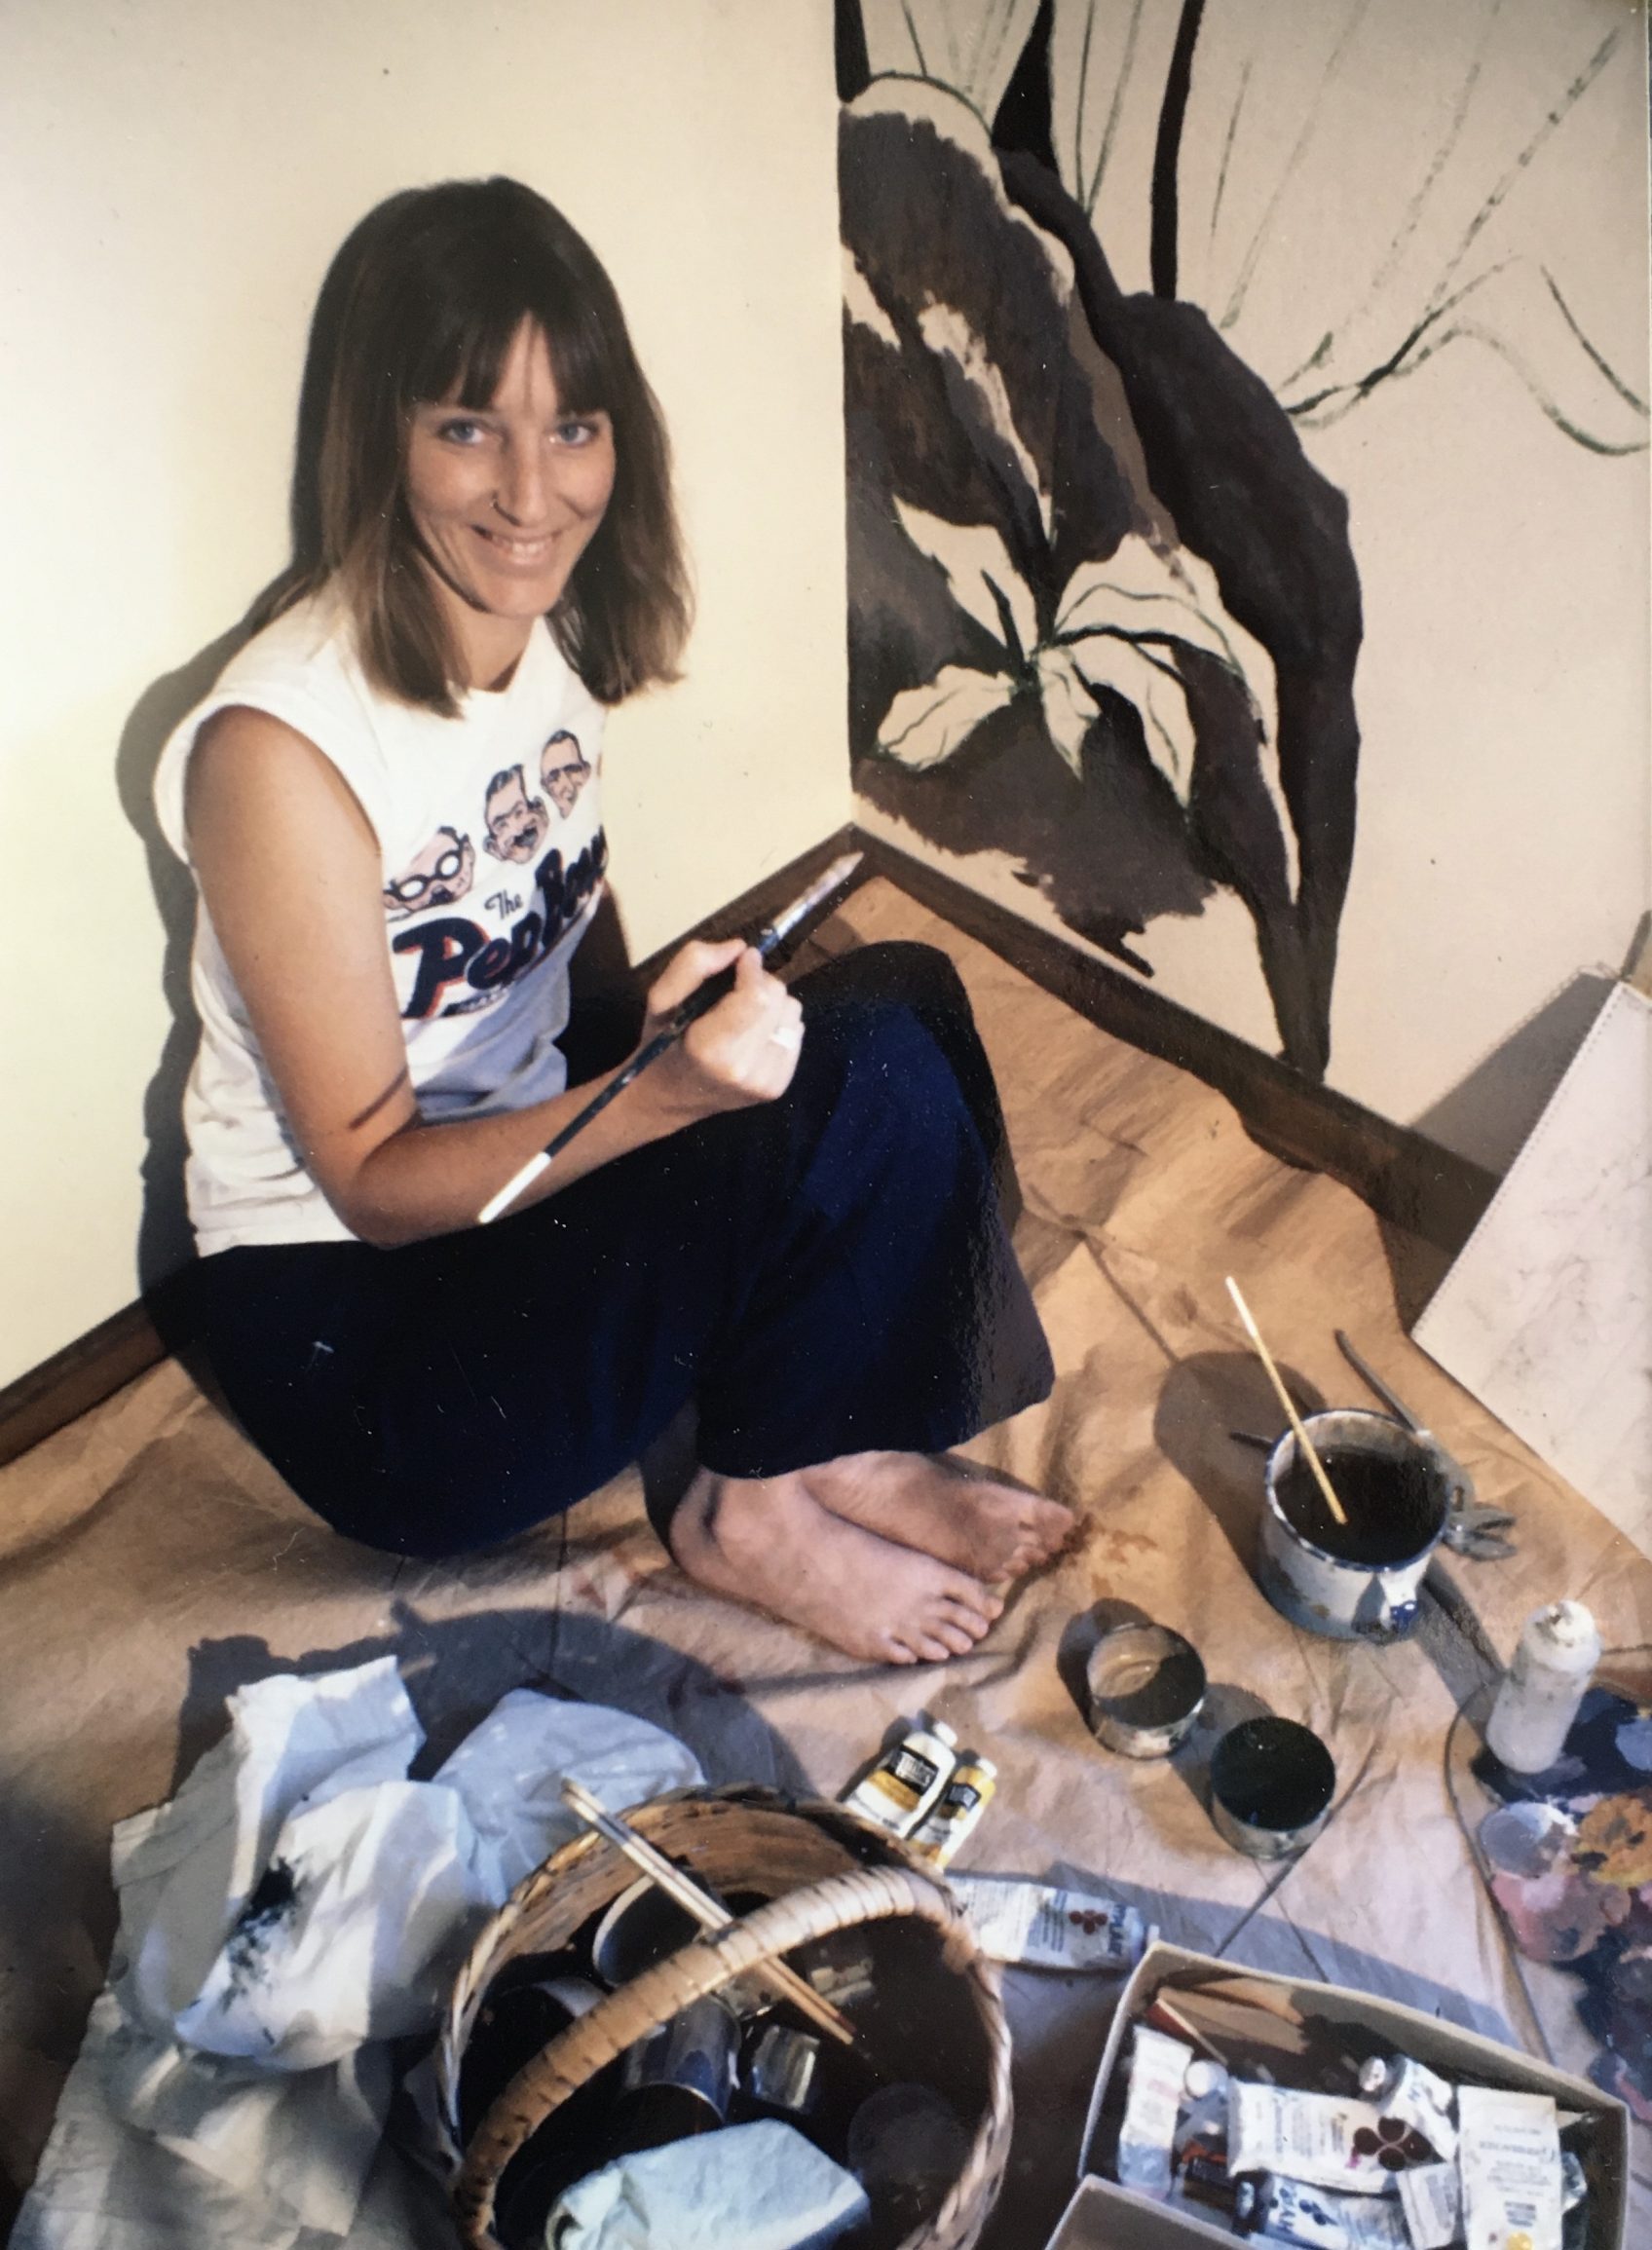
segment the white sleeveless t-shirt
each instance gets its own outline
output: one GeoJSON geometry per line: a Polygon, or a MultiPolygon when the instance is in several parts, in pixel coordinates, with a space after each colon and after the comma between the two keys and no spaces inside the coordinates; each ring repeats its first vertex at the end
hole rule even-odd
{"type": "MultiPolygon", "coordinates": [[[[291,609],[248,642],[166,743],[154,789],[162,831],[187,861],[183,792],[188,757],[203,722],[226,706],[255,707],[288,724],[330,759],[357,799],[380,844],[386,938],[414,1090],[425,1118],[470,1116],[526,1106],[563,1091],[567,1068],[556,1042],[569,1018],[568,962],[600,897],[607,853],[599,816],[602,712],[540,620],[507,689],[468,693],[451,720],[388,697],[365,681],[343,605],[324,591],[291,609]]],[[[189,1210],[203,1255],[242,1245],[355,1240],[304,1167],[203,901],[199,904],[191,979],[203,1035],[184,1100],[189,1210]]],[[[327,1006],[323,970],[315,1004],[327,1006]]]]}

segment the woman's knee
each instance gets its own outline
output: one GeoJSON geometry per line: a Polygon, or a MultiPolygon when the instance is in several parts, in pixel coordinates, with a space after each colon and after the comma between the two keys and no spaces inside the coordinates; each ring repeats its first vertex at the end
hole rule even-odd
{"type": "Polygon", "coordinates": [[[905,1006],[919,1013],[934,1011],[968,1019],[970,1003],[951,957],[936,948],[917,941],[889,940],[858,948],[800,979],[796,988],[806,1006],[905,1006]]]}

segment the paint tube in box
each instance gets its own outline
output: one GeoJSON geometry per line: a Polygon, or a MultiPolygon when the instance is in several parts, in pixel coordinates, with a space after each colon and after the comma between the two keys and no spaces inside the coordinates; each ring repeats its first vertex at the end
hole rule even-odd
{"type": "Polygon", "coordinates": [[[1235,2079],[1229,2085],[1228,2165],[1231,2172],[1280,2174],[1301,2183],[1369,2195],[1394,2193],[1394,2175],[1378,2161],[1380,2112],[1369,2102],[1253,2083],[1235,2079]]]}
{"type": "Polygon", "coordinates": [[[1194,2156],[1179,2168],[1172,2199],[1220,2209],[1239,2234],[1266,2243],[1291,2244],[1301,2250],[1413,2250],[1401,2210],[1390,2200],[1312,2187],[1281,2176],[1257,2174],[1235,2177],[1220,2160],[1194,2156]]]}
{"type": "Polygon", "coordinates": [[[1185,2074],[1183,2111],[1175,2133],[1174,2150],[1178,2162],[1194,2156],[1225,2155],[1227,2105],[1229,2074],[1222,2066],[1205,2057],[1194,2057],[1185,2074]]]}
{"type": "Polygon", "coordinates": [[[1145,1952],[1148,1931],[1138,1909],[1107,1898],[1019,1880],[952,1874],[949,1881],[979,1946],[989,1958],[1001,1964],[1069,1972],[1124,1970],[1134,1968],[1145,1952]]]}
{"type": "Polygon", "coordinates": [[[1259,2232],[1264,2240],[1299,2246],[1299,2250],[1410,2250],[1405,2218],[1394,2203],[1319,2188],[1286,2177],[1266,2175],[1240,2183],[1235,2214],[1243,2231],[1259,2232]]]}
{"type": "Polygon", "coordinates": [[[1447,2163],[1455,2155],[1458,2135],[1452,2115],[1455,2104],[1455,2087],[1413,2058],[1398,2055],[1370,2058],[1360,2071],[1360,2091],[1379,2109],[1383,2117],[1397,2119],[1421,2135],[1441,2160],[1447,2163]]]}
{"type": "Polygon", "coordinates": [[[1455,2160],[1408,2168],[1397,2175],[1400,2198],[1412,2250],[1447,2250],[1461,2238],[1461,2202],[1460,2174],[1455,2160]]]}
{"type": "Polygon", "coordinates": [[[1556,2108],[1552,2097],[1463,2085],[1458,2096],[1460,2137],[1458,2158],[1462,2184],[1464,2228],[1467,2250],[1561,2250],[1563,2180],[1556,2108]]]}
{"type": "Polygon", "coordinates": [[[1193,2060],[1193,2050],[1182,2042],[1139,2024],[1135,2027],[1125,2110],[1120,2131],[1116,2163],[1118,2183],[1161,2201],[1169,2195],[1173,2173],[1172,2151],[1188,2064],[1193,2060]]]}

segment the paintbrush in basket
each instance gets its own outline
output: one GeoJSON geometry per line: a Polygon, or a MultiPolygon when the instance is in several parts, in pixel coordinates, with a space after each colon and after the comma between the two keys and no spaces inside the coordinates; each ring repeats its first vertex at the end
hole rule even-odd
{"type": "MultiPolygon", "coordinates": [[[[562,1798],[582,1820],[603,1836],[709,1932],[720,1933],[733,1926],[727,1909],[620,1817],[611,1814],[577,1780],[565,1779],[561,1787],[562,1798]]],[[[820,1996],[782,1960],[764,1963],[752,1972],[778,1997],[794,2005],[823,2030],[845,2045],[856,2044],[856,2034],[847,2017],[820,1996]]]]}
{"type": "MultiPolygon", "coordinates": [[[[544,1173],[557,1154],[648,1068],[673,1047],[690,1028],[732,990],[736,971],[732,966],[708,977],[674,1012],[658,1032],[645,1043],[612,1081],[539,1151],[481,1208],[476,1222],[485,1225],[497,1219],[544,1173]]],[[[759,953],[767,961],[785,940],[852,875],[864,856],[859,852],[843,855],[751,940],[759,953]]]]}

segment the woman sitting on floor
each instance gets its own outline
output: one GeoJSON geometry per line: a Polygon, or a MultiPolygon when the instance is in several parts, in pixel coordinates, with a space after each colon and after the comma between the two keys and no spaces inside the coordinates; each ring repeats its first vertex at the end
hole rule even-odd
{"type": "Polygon", "coordinates": [[[992,1176],[1002,1120],[959,984],[945,957],[922,947],[871,947],[785,988],[739,940],[684,945],[649,993],[647,1035],[714,971],[734,965],[733,989],[574,1142],[503,1221],[478,1226],[481,1207],[606,1081],[567,1090],[568,962],[596,907],[607,858],[599,814],[604,707],[675,673],[689,614],[662,425],[606,274],[582,239],[538,195],[499,178],[407,192],[376,209],[349,241],[322,296],[338,318],[317,471],[318,534],[261,606],[266,622],[168,743],[156,783],[164,829],[194,869],[201,896],[193,979],[204,1033],[186,1103],[200,1337],[232,1407],[300,1496],[339,1531],[378,1548],[433,1558],[499,1541],[566,1508],[620,1471],[692,1405],[698,1469],[659,1529],[686,1573],[874,1662],[938,1661],[970,1648],[1002,1607],[994,1587],[1049,1557],[1071,1526],[1064,1507],[931,1457],[1048,1392],[1049,1355],[1007,1240],[992,1176]]]}

